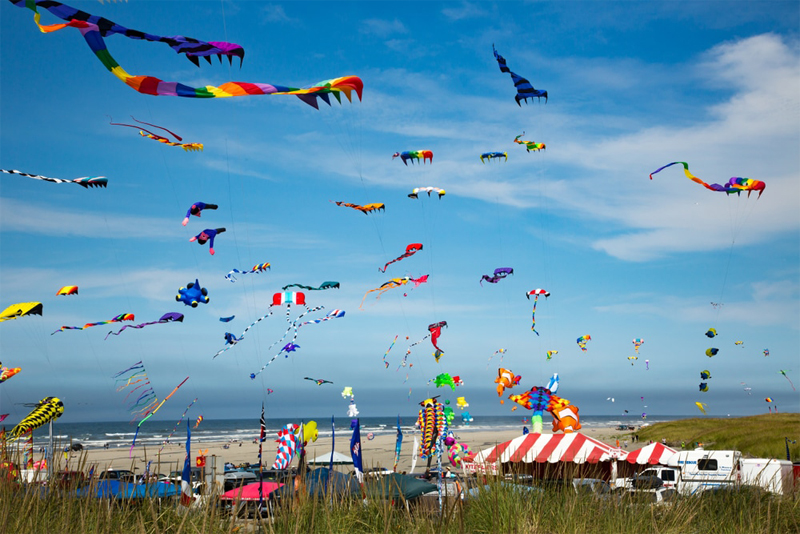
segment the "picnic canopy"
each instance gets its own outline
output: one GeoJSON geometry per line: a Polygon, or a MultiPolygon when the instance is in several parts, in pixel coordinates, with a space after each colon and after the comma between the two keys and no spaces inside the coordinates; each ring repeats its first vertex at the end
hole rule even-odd
{"type": "Polygon", "coordinates": [[[677,452],[677,451],[659,442],[653,442],[653,443],[630,453],[625,457],[626,461],[632,464],[648,465],[667,465],[667,460],[677,452]]]}
{"type": "Polygon", "coordinates": [[[309,465],[321,465],[328,466],[331,462],[331,457],[333,454],[333,465],[354,465],[351,457],[335,451],[332,453],[326,453],[306,462],[309,465]]]}
{"type": "Polygon", "coordinates": [[[268,500],[270,493],[283,486],[283,484],[269,481],[257,482],[245,485],[241,487],[232,489],[222,494],[219,498],[223,500],[259,501],[259,484],[261,484],[262,490],[262,495],[264,500],[268,500]]]}

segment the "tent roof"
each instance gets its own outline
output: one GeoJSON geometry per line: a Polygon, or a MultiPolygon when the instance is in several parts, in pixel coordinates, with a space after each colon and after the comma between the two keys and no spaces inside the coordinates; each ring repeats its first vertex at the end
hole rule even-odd
{"type": "Polygon", "coordinates": [[[230,500],[255,501],[259,500],[258,491],[259,483],[262,487],[262,495],[264,500],[268,500],[268,495],[275,490],[283,486],[283,484],[275,482],[266,481],[262,482],[257,482],[245,485],[239,488],[232,489],[222,494],[219,498],[222,500],[230,500]]]}
{"type": "Polygon", "coordinates": [[[655,442],[644,447],[629,453],[625,459],[630,463],[644,465],[648,464],[653,465],[661,464],[666,465],[669,458],[677,452],[677,451],[659,442],[655,442]]]}
{"type": "MultiPolygon", "coordinates": [[[[351,457],[333,450],[333,465],[352,465],[353,462],[351,457]]],[[[326,453],[308,461],[308,465],[321,465],[326,466],[330,464],[331,458],[331,453],[326,453]]]]}
{"type": "Polygon", "coordinates": [[[413,499],[427,493],[437,490],[437,486],[428,482],[418,479],[410,475],[405,475],[398,473],[392,473],[376,477],[366,483],[366,491],[368,495],[397,499],[401,496],[407,500],[413,499]]]}
{"type": "Polygon", "coordinates": [[[600,441],[580,433],[558,434],[547,434],[529,433],[493,447],[484,450],[475,455],[474,462],[479,463],[508,463],[531,462],[544,463],[571,462],[579,464],[586,463],[595,463],[624,457],[626,453],[600,441]]]}

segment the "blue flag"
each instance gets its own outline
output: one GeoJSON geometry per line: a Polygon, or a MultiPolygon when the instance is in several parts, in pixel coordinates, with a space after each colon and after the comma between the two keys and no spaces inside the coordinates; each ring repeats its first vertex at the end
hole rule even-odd
{"type": "Polygon", "coordinates": [[[353,432],[350,443],[351,456],[353,461],[354,470],[357,478],[360,483],[363,482],[363,471],[362,456],[360,432],[360,423],[358,418],[351,421],[351,427],[353,432]]]}
{"type": "Polygon", "coordinates": [[[191,460],[191,431],[190,422],[188,418],[187,420],[186,456],[181,478],[181,499],[180,501],[183,506],[190,506],[193,501],[192,483],[191,460]]]}

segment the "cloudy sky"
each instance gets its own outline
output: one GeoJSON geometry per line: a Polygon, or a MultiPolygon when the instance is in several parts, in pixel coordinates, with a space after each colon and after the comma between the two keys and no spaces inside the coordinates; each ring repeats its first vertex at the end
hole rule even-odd
{"type": "MultiPolygon", "coordinates": [[[[351,74],[364,80],[364,100],[313,109],[291,95],[199,100],[139,95],[105,70],[74,28],[40,34],[29,11],[5,2],[0,8],[0,167],[52,177],[108,176],[108,189],[86,189],[10,175],[0,177],[0,308],[23,301],[42,301],[45,314],[0,324],[1,363],[23,371],[0,387],[0,407],[15,423],[30,410],[18,405],[52,395],[64,399],[66,421],[130,419],[111,376],[141,360],[160,399],[187,376],[191,378],[156,417],[173,420],[195,396],[204,417],[250,417],[264,399],[271,417],[321,417],[347,413],[340,389],[352,385],[362,416],[410,415],[428,395],[465,396],[473,416],[511,414],[510,404],[500,405],[493,381],[502,365],[523,377],[513,394],[561,375],[560,394],[579,406],[582,415],[699,414],[694,402],[706,402],[710,415],[763,413],[768,395],[781,411],[798,411],[800,396],[778,371],[800,384],[800,57],[797,2],[446,2],[74,2],[73,6],[146,33],[239,43],[246,51],[243,65],[204,61],[199,69],[165,45],[109,35],[107,48],[126,71],[199,86],[244,80],[298,87],[351,74]],[[305,292],[309,307],[346,310],[346,317],[300,328],[295,353],[280,355],[254,381],[248,377],[277,355],[287,324],[285,306],[249,330],[243,341],[214,360],[227,331],[239,336],[250,323],[269,312],[272,295],[288,284],[316,285],[337,280],[342,288],[305,292]],[[672,161],[688,161],[691,172],[710,184],[746,176],[767,183],[763,196],[727,196],[688,181],[678,165],[647,179],[650,172],[672,161]],[[128,330],[104,340],[120,324],[52,334],[63,325],[81,325],[132,312],[138,325],[174,311],[186,314],[184,322],[128,330]],[[152,141],[110,122],[135,124],[131,117],[167,128],[205,149],[192,153],[152,141]],[[513,70],[550,97],[516,106],[512,78],[498,70],[493,43],[513,70]],[[211,299],[194,310],[175,301],[176,290],[197,278],[211,299]],[[436,363],[428,340],[411,348],[407,367],[399,366],[405,352],[438,321],[448,321],[438,342],[445,355],[436,363]],[[364,294],[392,278],[428,274],[428,284],[391,289],[379,299],[364,294]],[[433,164],[404,166],[393,152],[432,149],[433,164]],[[188,239],[206,228],[222,228],[214,254],[188,239]],[[181,227],[185,211],[196,200],[220,205],[181,227]],[[441,372],[460,376],[465,383],[455,392],[428,383],[441,372]],[[330,202],[385,203],[385,211],[366,215],[330,202]],[[272,270],[227,281],[225,273],[270,261],[272,270]],[[531,331],[532,302],[524,294],[539,287],[552,293],[537,303],[536,334],[531,331]],[[422,252],[377,271],[411,243],[423,243],[422,252]],[[445,197],[407,198],[413,187],[443,187],[445,197]],[[515,274],[494,284],[478,282],[499,267],[512,267],[515,274]],[[513,139],[524,132],[523,139],[547,144],[546,151],[529,153],[513,139]],[[481,152],[508,152],[508,160],[480,163],[481,152]],[[709,392],[699,393],[700,370],[710,370],[709,392]],[[63,285],[79,285],[78,296],[54,296],[63,285]],[[592,339],[583,353],[575,338],[589,334],[592,339]],[[334,381],[319,387],[304,376],[334,381]],[[720,334],[712,340],[703,335],[713,326],[720,334]],[[643,338],[637,361],[632,342],[643,338]]],[[[61,22],[45,11],[42,23],[61,22]]]]}

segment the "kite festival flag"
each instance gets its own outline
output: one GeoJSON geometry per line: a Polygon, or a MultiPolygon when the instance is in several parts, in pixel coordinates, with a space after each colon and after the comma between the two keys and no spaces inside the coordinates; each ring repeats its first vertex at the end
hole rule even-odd
{"type": "Polygon", "coordinates": [[[187,419],[186,455],[181,478],[181,495],[180,504],[189,507],[193,501],[191,463],[190,465],[191,453],[191,448],[190,444],[191,440],[191,429],[189,419],[187,419]]]}
{"type": "Polygon", "coordinates": [[[360,423],[358,418],[351,421],[351,427],[353,432],[350,443],[351,456],[353,461],[354,470],[359,483],[363,483],[363,470],[360,431],[360,423]]]}
{"type": "MultiPolygon", "coordinates": [[[[262,445],[265,440],[266,434],[266,428],[264,406],[262,401],[262,409],[260,421],[259,449],[258,453],[259,465],[259,481],[263,481],[262,445]]],[[[263,484],[259,483],[259,496],[258,507],[259,517],[263,506],[263,484]]]]}
{"type": "Polygon", "coordinates": [[[393,470],[396,472],[400,456],[403,438],[402,431],[400,425],[400,418],[398,413],[397,420],[397,431],[395,451],[394,464],[393,470]]]}

